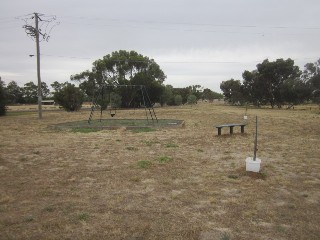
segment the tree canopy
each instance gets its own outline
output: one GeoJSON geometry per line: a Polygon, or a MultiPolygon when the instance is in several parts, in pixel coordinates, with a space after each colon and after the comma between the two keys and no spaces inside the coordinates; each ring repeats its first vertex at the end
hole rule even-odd
{"type": "MultiPolygon", "coordinates": [[[[120,50],[106,55],[101,59],[96,60],[93,64],[92,71],[88,70],[71,76],[71,80],[75,80],[80,82],[79,86],[89,97],[93,97],[97,94],[97,90],[103,86],[103,84],[116,86],[123,85],[143,85],[151,92],[150,97],[152,102],[160,101],[160,99],[163,89],[162,85],[166,77],[158,64],[153,60],[134,51],[130,51],[120,50]]],[[[120,94],[122,98],[123,106],[132,98],[129,93],[124,93],[125,90],[118,88],[118,94],[120,94]]]]}
{"type": "Polygon", "coordinates": [[[320,80],[319,71],[320,59],[315,63],[307,63],[303,72],[300,71],[299,67],[295,65],[292,59],[288,58],[287,60],[282,59],[278,59],[272,62],[267,59],[257,65],[256,69],[252,71],[245,70],[242,75],[243,81],[231,79],[220,84],[220,88],[223,92],[225,99],[234,105],[237,102],[241,103],[248,102],[258,106],[268,104],[270,104],[272,108],[276,106],[280,107],[285,104],[299,104],[312,98],[315,103],[317,99],[317,92],[320,91],[320,80]]]}

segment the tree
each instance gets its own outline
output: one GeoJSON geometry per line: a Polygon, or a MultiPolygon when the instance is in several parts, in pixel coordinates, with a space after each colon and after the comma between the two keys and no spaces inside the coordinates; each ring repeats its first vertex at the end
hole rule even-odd
{"type": "Polygon", "coordinates": [[[54,92],[58,92],[60,90],[68,84],[68,82],[61,83],[57,81],[54,82],[50,85],[53,89],[54,92]]]}
{"type": "Polygon", "coordinates": [[[319,59],[314,63],[307,63],[303,72],[302,77],[303,81],[307,83],[310,88],[310,98],[311,98],[313,102],[320,104],[320,59],[319,59]]]}
{"type": "Polygon", "coordinates": [[[191,94],[190,94],[187,99],[187,103],[190,104],[196,104],[197,102],[197,97],[195,95],[191,94]]]}
{"type": "Polygon", "coordinates": [[[162,88],[164,88],[162,93],[160,103],[162,107],[165,104],[170,105],[174,105],[174,101],[173,88],[171,85],[167,85],[162,88]]]}
{"type": "Polygon", "coordinates": [[[1,79],[1,76],[0,78],[0,116],[4,116],[6,113],[7,96],[5,88],[5,84],[4,83],[1,79]]]}
{"type": "Polygon", "coordinates": [[[257,70],[255,70],[251,72],[246,70],[242,75],[243,79],[244,79],[241,91],[246,102],[252,102],[254,105],[259,107],[267,103],[267,98],[265,88],[266,90],[266,82],[262,80],[257,70]]]}
{"type": "Polygon", "coordinates": [[[38,91],[37,84],[36,86],[33,82],[29,82],[25,84],[24,83],[23,93],[23,97],[25,102],[30,104],[31,103],[37,103],[38,99],[38,91]]]}
{"type": "Polygon", "coordinates": [[[182,96],[180,95],[175,95],[174,97],[174,101],[175,105],[179,106],[180,105],[182,104],[182,96]]]}
{"type": "Polygon", "coordinates": [[[194,95],[194,97],[195,95],[197,99],[200,99],[202,94],[203,89],[202,89],[201,85],[193,85],[186,88],[190,89],[190,94],[194,95]]]}
{"type": "Polygon", "coordinates": [[[304,82],[300,79],[287,79],[282,85],[280,89],[280,93],[282,98],[284,102],[289,104],[291,105],[300,104],[309,99],[310,99],[311,91],[310,93],[310,88],[307,83],[304,82]]]}
{"type": "Polygon", "coordinates": [[[23,89],[20,87],[18,85],[15,81],[10,81],[12,82],[9,82],[6,88],[7,95],[7,99],[9,104],[23,103],[24,102],[23,95],[23,89]]]}
{"type": "MultiPolygon", "coordinates": [[[[80,83],[79,87],[90,97],[94,97],[96,90],[106,84],[115,86],[120,85],[144,85],[151,94],[150,95],[152,102],[159,101],[163,90],[162,84],[166,77],[163,72],[155,61],[134,51],[128,52],[124,50],[120,50],[104,56],[104,57],[93,62],[93,66],[91,71],[85,71],[79,74],[72,75],[71,80],[79,81],[80,83]]],[[[122,98],[122,105],[125,106],[128,100],[132,97],[122,93],[126,91],[122,89],[118,93],[122,98]]]]}
{"type": "Polygon", "coordinates": [[[182,104],[188,103],[187,102],[188,95],[192,94],[191,93],[191,87],[187,87],[185,88],[174,88],[174,95],[180,95],[182,99],[182,104]]]}
{"type": "Polygon", "coordinates": [[[41,89],[43,98],[45,99],[50,95],[50,91],[46,83],[45,82],[41,82],[41,89]]]}
{"type": "Polygon", "coordinates": [[[77,111],[80,109],[83,102],[84,96],[83,92],[78,88],[74,85],[69,83],[61,89],[54,93],[54,100],[60,105],[67,111],[77,111]]]}
{"type": "Polygon", "coordinates": [[[279,59],[273,62],[271,62],[267,59],[261,63],[257,65],[258,77],[259,81],[264,83],[262,84],[265,88],[265,95],[266,99],[270,104],[272,108],[276,105],[279,107],[285,102],[281,94],[281,90],[280,90],[285,82],[286,81],[299,78],[301,74],[299,67],[294,65],[294,61],[289,58],[287,60],[279,59]]]}
{"type": "Polygon", "coordinates": [[[204,89],[201,96],[202,100],[209,100],[211,102],[215,99],[222,99],[223,97],[223,95],[219,93],[213,91],[207,88],[205,89],[204,89]]]}
{"type": "MultiPolygon", "coordinates": [[[[38,87],[32,81],[25,84],[24,83],[23,94],[23,98],[26,103],[32,103],[30,104],[37,103],[38,99],[38,87]]],[[[43,98],[46,98],[50,93],[50,91],[46,83],[42,81],[41,85],[41,89],[43,98]]]]}
{"type": "Polygon", "coordinates": [[[242,104],[244,101],[244,97],[242,93],[240,80],[229,79],[231,80],[223,81],[220,85],[220,89],[222,90],[225,100],[232,104],[242,104]]]}

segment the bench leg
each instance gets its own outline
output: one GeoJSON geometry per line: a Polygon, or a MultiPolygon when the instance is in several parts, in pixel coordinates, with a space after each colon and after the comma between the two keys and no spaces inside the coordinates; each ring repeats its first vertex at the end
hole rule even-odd
{"type": "Polygon", "coordinates": [[[221,128],[218,128],[218,135],[221,135],[221,128]]]}
{"type": "Polygon", "coordinates": [[[230,134],[233,134],[233,126],[230,126],[230,134]]]}
{"type": "Polygon", "coordinates": [[[241,126],[241,133],[244,133],[244,126],[241,126]]]}

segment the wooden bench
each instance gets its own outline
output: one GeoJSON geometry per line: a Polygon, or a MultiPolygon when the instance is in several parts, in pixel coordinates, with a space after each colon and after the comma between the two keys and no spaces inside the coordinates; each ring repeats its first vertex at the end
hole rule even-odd
{"type": "Polygon", "coordinates": [[[218,135],[221,135],[221,129],[224,127],[229,127],[230,129],[230,134],[233,134],[233,128],[236,126],[240,126],[241,128],[241,133],[244,133],[244,128],[246,125],[245,123],[242,123],[238,124],[228,124],[218,125],[214,126],[218,129],[218,135]]]}

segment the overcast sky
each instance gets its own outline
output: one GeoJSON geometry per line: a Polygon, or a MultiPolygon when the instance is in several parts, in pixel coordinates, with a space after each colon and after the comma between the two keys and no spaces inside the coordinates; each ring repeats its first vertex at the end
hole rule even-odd
{"type": "Polygon", "coordinates": [[[160,66],[167,76],[165,83],[179,88],[197,84],[220,92],[219,86],[221,82],[232,78],[242,80],[241,76],[244,70],[254,70],[257,64],[267,58],[272,61],[278,58],[292,58],[302,70],[305,63],[316,61],[320,56],[320,25],[319,20],[320,0],[314,0],[173,0],[50,0],[45,1],[35,0],[1,0],[0,11],[0,75],[5,82],[15,81],[21,86],[30,81],[37,82],[36,69],[36,58],[28,55],[37,53],[35,42],[27,36],[23,28],[24,23],[23,19],[31,16],[30,14],[36,12],[49,16],[55,15],[60,24],[51,30],[49,42],[41,42],[41,78],[49,85],[55,81],[64,82],[70,80],[69,76],[92,68],[92,62],[114,51],[123,50],[134,50],[155,60],[160,66]]]}

